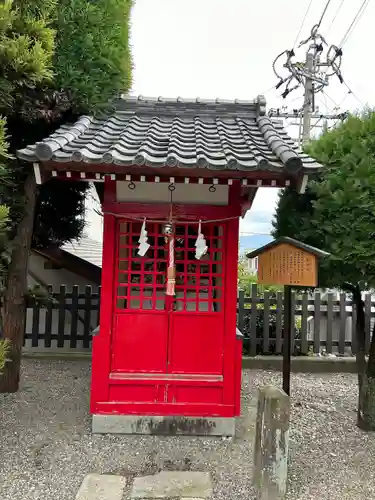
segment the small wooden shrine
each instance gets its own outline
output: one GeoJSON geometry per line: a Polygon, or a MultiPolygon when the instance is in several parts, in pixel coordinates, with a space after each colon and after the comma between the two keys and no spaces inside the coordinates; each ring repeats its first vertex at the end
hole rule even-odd
{"type": "Polygon", "coordinates": [[[91,405],[93,432],[182,433],[233,435],[236,416],[240,414],[241,361],[242,345],[236,334],[237,276],[239,220],[250,208],[258,187],[276,188],[291,185],[299,192],[305,188],[309,176],[322,168],[314,160],[299,152],[278,121],[271,120],[266,114],[264,97],[251,101],[199,100],[128,97],[118,101],[114,113],[103,117],[82,116],[75,124],[67,124],[43,141],[20,150],[17,157],[33,163],[37,183],[46,182],[55,177],[67,182],[71,179],[104,184],[103,214],[104,218],[103,257],[100,325],[93,339],[91,405]]]}

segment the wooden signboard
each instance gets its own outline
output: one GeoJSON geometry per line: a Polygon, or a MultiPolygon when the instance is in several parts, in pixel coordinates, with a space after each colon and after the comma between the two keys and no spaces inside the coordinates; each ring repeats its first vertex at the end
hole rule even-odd
{"type": "Polygon", "coordinates": [[[317,256],[306,251],[286,243],[282,243],[267,250],[258,256],[258,283],[263,284],[288,285],[295,286],[316,287],[318,274],[317,271],[317,256]]]}
{"type": "Polygon", "coordinates": [[[311,287],[316,287],[318,283],[318,258],[323,257],[328,257],[328,253],[291,238],[284,237],[273,241],[262,247],[247,254],[250,259],[258,257],[258,283],[263,284],[271,284],[284,285],[284,328],[283,351],[283,389],[286,394],[290,395],[291,348],[291,340],[294,329],[292,322],[293,313],[292,308],[292,286],[311,287]]]}
{"type": "Polygon", "coordinates": [[[273,241],[262,247],[247,254],[248,258],[258,257],[258,267],[257,271],[258,279],[258,283],[263,284],[308,287],[316,287],[318,284],[318,259],[329,255],[328,253],[288,237],[284,237],[273,241]]]}

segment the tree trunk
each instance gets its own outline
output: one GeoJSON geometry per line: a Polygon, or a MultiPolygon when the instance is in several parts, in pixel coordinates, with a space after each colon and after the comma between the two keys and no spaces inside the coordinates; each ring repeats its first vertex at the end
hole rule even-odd
{"type": "Polygon", "coordinates": [[[0,378],[0,393],[4,393],[17,392],[19,387],[21,356],[25,327],[26,318],[25,295],[27,288],[28,263],[33,231],[34,215],[36,200],[36,187],[34,175],[32,171],[27,177],[24,184],[24,215],[18,226],[14,240],[12,242],[12,249],[11,262],[8,269],[7,280],[7,285],[4,298],[3,317],[3,337],[11,339],[11,350],[9,358],[11,360],[6,364],[3,375],[0,378]]]}
{"type": "Polygon", "coordinates": [[[357,426],[363,430],[370,431],[375,430],[375,347],[374,334],[372,338],[368,361],[366,362],[365,322],[364,305],[359,287],[357,287],[353,293],[353,305],[356,309],[357,315],[356,327],[357,351],[356,356],[358,376],[358,389],[359,387],[358,397],[357,426]]]}

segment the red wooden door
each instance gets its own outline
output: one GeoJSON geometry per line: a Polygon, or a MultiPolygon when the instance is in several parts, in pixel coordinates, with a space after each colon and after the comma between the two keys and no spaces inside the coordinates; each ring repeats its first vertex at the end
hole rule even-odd
{"type": "Polygon", "coordinates": [[[209,249],[206,255],[199,261],[195,259],[196,224],[181,224],[176,227],[175,260],[176,266],[176,296],[170,300],[165,294],[168,259],[168,248],[162,232],[162,224],[149,222],[147,228],[150,248],[144,258],[137,255],[141,223],[128,221],[118,223],[117,240],[117,267],[115,285],[114,335],[112,349],[112,371],[179,373],[203,374],[207,373],[218,374],[222,372],[222,360],[224,317],[224,272],[225,256],[224,251],[225,225],[204,224],[204,233],[209,249]]]}
{"type": "Polygon", "coordinates": [[[178,224],[175,229],[175,254],[176,276],[175,297],[169,297],[165,295],[168,260],[168,247],[163,234],[163,224],[151,221],[147,222],[149,249],[144,257],[137,256],[141,222],[122,221],[117,224],[116,272],[114,282],[114,308],[111,350],[111,379],[121,381],[122,386],[117,384],[110,389],[110,399],[132,403],[167,404],[175,408],[180,405],[182,414],[186,414],[186,404],[200,405],[204,404],[219,405],[223,404],[223,378],[225,341],[225,305],[224,300],[226,256],[225,252],[226,224],[204,224],[203,229],[209,252],[200,260],[195,259],[195,246],[198,224],[178,224]]]}

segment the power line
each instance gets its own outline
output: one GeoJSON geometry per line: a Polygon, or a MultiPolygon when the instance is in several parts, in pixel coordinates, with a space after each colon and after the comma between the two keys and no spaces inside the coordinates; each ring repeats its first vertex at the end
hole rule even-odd
{"type": "Polygon", "coordinates": [[[339,47],[342,48],[343,46],[347,41],[350,35],[354,30],[354,28],[358,23],[369,3],[369,0],[363,0],[363,1],[357,13],[349,27],[344,35],[339,47]]]}
{"type": "MultiPolygon", "coordinates": [[[[353,92],[345,81],[343,81],[344,84],[348,90],[348,91],[343,98],[339,104],[336,103],[331,96],[330,96],[323,90],[322,89],[322,93],[334,104],[336,109],[340,109],[343,103],[347,97],[349,95],[353,95],[353,96],[359,103],[362,107],[365,107],[365,105],[354,92],[353,92]]],[[[329,110],[328,106],[327,107],[329,110]]]]}
{"type": "Polygon", "coordinates": [[[330,25],[329,26],[325,36],[328,36],[329,33],[332,28],[333,25],[343,5],[345,1],[346,0],[341,0],[341,2],[332,20],[330,25]]]}
{"type": "Polygon", "coordinates": [[[332,0],[327,0],[325,7],[323,11],[320,19],[318,24],[317,25],[317,30],[320,27],[324,17],[326,13],[328,8],[331,1],[332,0]]]}
{"type": "MultiPolygon", "coordinates": [[[[336,109],[339,109],[339,106],[336,101],[332,98],[323,90],[322,89],[322,94],[330,100],[333,104],[336,109]]],[[[325,104],[327,106],[328,110],[330,108],[325,104]]]]}
{"type": "Polygon", "coordinates": [[[356,100],[360,103],[362,107],[365,107],[365,105],[351,89],[345,81],[343,82],[345,86],[346,86],[348,90],[348,94],[350,94],[354,96],[356,100]]]}
{"type": "Polygon", "coordinates": [[[293,46],[293,48],[295,47],[302,30],[308,14],[313,1],[314,0],[310,0],[310,1],[307,8],[298,32],[295,39],[293,46]]]}
{"type": "Polygon", "coordinates": [[[272,90],[276,88],[277,84],[274,85],[268,89],[260,93],[260,95],[264,95],[271,91],[272,90]]]}

